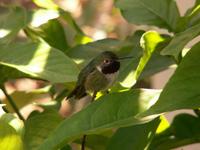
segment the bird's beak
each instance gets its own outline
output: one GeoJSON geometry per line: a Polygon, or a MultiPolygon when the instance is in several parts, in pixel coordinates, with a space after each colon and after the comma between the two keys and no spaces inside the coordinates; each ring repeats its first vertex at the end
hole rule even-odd
{"type": "Polygon", "coordinates": [[[118,58],[118,60],[124,60],[133,58],[135,56],[128,56],[124,57],[118,58]]]}

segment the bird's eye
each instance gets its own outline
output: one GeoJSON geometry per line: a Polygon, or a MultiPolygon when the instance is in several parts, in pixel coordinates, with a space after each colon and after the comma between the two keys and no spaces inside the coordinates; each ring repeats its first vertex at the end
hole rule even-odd
{"type": "Polygon", "coordinates": [[[105,58],[104,63],[108,64],[110,62],[108,61],[110,60],[106,59],[105,58]]]}

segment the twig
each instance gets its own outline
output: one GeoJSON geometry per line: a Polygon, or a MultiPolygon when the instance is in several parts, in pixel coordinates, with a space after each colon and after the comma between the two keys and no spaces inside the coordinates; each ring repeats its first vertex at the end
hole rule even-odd
{"type": "MultiPolygon", "coordinates": [[[[82,138],[81,149],[81,150],[85,150],[85,146],[86,140],[87,135],[84,134],[82,138]]],[[[97,92],[94,92],[92,96],[91,103],[95,100],[97,92]]]]}
{"type": "Polygon", "coordinates": [[[7,99],[10,104],[18,116],[22,121],[26,121],[25,120],[19,110],[17,106],[12,98],[7,92],[4,86],[1,86],[1,88],[7,99]]]}
{"type": "MultiPolygon", "coordinates": [[[[5,106],[2,106],[3,111],[7,113],[9,113],[9,111],[7,110],[5,106]]],[[[0,104],[3,104],[2,101],[3,100],[0,100],[0,104]]]]}

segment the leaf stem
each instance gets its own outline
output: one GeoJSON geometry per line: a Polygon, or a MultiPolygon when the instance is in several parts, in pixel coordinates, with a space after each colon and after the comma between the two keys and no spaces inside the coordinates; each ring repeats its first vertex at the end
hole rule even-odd
{"type": "Polygon", "coordinates": [[[22,121],[25,121],[24,117],[23,117],[18,108],[11,96],[7,93],[5,86],[2,86],[0,87],[3,92],[5,95],[8,101],[18,116],[22,121]]]}
{"type": "MultiPolygon", "coordinates": [[[[9,113],[9,111],[7,110],[5,106],[2,106],[3,111],[7,113],[9,113]]],[[[0,104],[3,104],[2,101],[3,100],[0,100],[0,104]]]]}

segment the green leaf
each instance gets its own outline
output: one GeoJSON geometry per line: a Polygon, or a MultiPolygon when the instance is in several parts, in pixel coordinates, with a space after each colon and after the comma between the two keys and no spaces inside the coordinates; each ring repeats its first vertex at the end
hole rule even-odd
{"type": "Polygon", "coordinates": [[[41,38],[46,41],[49,45],[55,48],[59,49],[63,51],[66,51],[69,47],[68,43],[67,43],[63,27],[57,19],[52,19],[47,22],[48,23],[43,24],[37,28],[33,28],[33,27],[26,28],[26,31],[28,35],[33,38],[33,35],[37,40],[37,38],[41,38]]]}
{"type": "Polygon", "coordinates": [[[132,150],[130,149],[142,150],[147,149],[155,133],[160,121],[159,120],[158,118],[154,120],[145,124],[138,125],[122,128],[118,129],[109,142],[108,146],[107,146],[106,150],[121,150],[122,146],[123,148],[123,150],[132,150]]]}
{"type": "Polygon", "coordinates": [[[140,115],[143,116],[147,116],[155,114],[159,114],[164,112],[171,111],[179,109],[191,109],[200,107],[200,99],[199,95],[200,81],[200,72],[199,68],[200,64],[200,58],[199,60],[200,50],[199,52],[200,47],[200,43],[198,43],[190,50],[182,60],[180,64],[176,70],[173,76],[172,76],[163,90],[158,101],[148,110],[142,114],[140,115]]]}
{"type": "Polygon", "coordinates": [[[47,23],[49,20],[57,18],[61,15],[60,14],[58,10],[54,10],[40,9],[36,9],[38,10],[31,11],[30,10],[28,14],[31,19],[30,23],[28,24],[33,27],[38,27],[42,25],[43,24],[47,23]]]}
{"type": "Polygon", "coordinates": [[[25,127],[26,131],[24,136],[25,144],[26,149],[33,150],[37,149],[40,145],[49,135],[58,125],[61,121],[62,119],[56,110],[45,110],[44,112],[35,114],[36,115],[31,115],[26,122],[25,127]]]}
{"type": "Polygon", "coordinates": [[[23,144],[22,140],[20,136],[15,130],[15,129],[8,124],[8,123],[1,119],[0,120],[0,138],[1,136],[0,145],[0,149],[3,150],[23,150],[23,144]]]}
{"type": "Polygon", "coordinates": [[[164,131],[157,135],[156,135],[151,144],[149,150],[167,150],[190,144],[195,143],[199,143],[200,139],[200,130],[199,132],[200,124],[200,119],[192,115],[188,114],[178,114],[174,119],[170,127],[169,127],[164,131]]]}
{"type": "Polygon", "coordinates": [[[19,70],[16,69],[11,67],[0,65],[0,75],[1,73],[0,83],[3,83],[9,80],[14,79],[20,78],[24,78],[28,77],[26,78],[31,78],[30,76],[24,73],[19,71],[19,70]]]}
{"type": "Polygon", "coordinates": [[[79,72],[75,63],[69,58],[60,51],[52,48],[48,45],[45,43],[25,43],[21,44],[17,43],[14,43],[7,46],[0,47],[0,64],[14,68],[18,69],[19,70],[24,73],[28,74],[33,77],[42,79],[47,80],[51,82],[56,83],[61,82],[59,83],[67,82],[76,81],[78,73],[79,72]],[[12,51],[10,52],[8,54],[8,51],[12,51]]]}
{"type": "Polygon", "coordinates": [[[49,9],[58,9],[58,6],[51,0],[44,0],[46,1],[42,0],[33,0],[33,1],[37,6],[49,9]]]}
{"type": "Polygon", "coordinates": [[[18,118],[12,114],[10,113],[6,113],[0,116],[0,120],[3,121],[15,129],[15,130],[19,135],[23,136],[24,132],[24,125],[23,121],[18,118]]]}
{"type": "Polygon", "coordinates": [[[158,51],[157,53],[156,50],[152,55],[145,67],[140,76],[139,75],[139,79],[144,79],[145,77],[149,77],[154,74],[167,69],[168,68],[170,68],[175,67],[175,63],[173,58],[165,56],[160,55],[158,51]]]}
{"type": "Polygon", "coordinates": [[[199,23],[200,21],[200,1],[198,0],[196,0],[196,1],[193,7],[187,10],[186,15],[185,13],[184,17],[187,21],[188,26],[192,26],[199,23]]]}
{"type": "Polygon", "coordinates": [[[144,25],[153,25],[158,27],[167,29],[170,31],[176,32],[176,26],[180,16],[175,0],[167,0],[163,1],[157,0],[117,0],[116,3],[116,7],[118,7],[120,9],[123,16],[126,19],[130,22],[135,24],[144,25]]]}
{"type": "Polygon", "coordinates": [[[156,101],[158,96],[160,92],[156,90],[130,90],[125,92],[115,93],[109,94],[101,97],[96,101],[84,109],[67,119],[63,121],[41,145],[38,150],[46,150],[46,149],[50,150],[62,147],[64,143],[65,144],[71,140],[84,134],[89,134],[101,132],[115,127],[119,127],[137,124],[143,123],[154,118],[148,118],[144,120],[143,119],[139,120],[135,118],[135,115],[146,110],[156,101]]]}
{"type": "Polygon", "coordinates": [[[200,23],[196,25],[191,27],[184,31],[176,34],[172,40],[169,44],[169,45],[164,48],[161,52],[162,55],[171,55],[175,57],[177,60],[178,58],[178,57],[181,52],[186,44],[194,38],[199,35],[200,31],[200,27],[199,29],[200,23]]]}
{"type": "Polygon", "coordinates": [[[141,46],[142,47],[144,51],[143,50],[143,55],[140,59],[139,63],[135,71],[131,74],[122,82],[121,83],[122,86],[127,87],[131,87],[135,84],[145,67],[152,55],[158,44],[164,41],[164,37],[163,39],[156,31],[149,31],[145,33],[144,33],[142,37],[140,42],[141,46]]]}
{"type": "Polygon", "coordinates": [[[27,14],[25,10],[26,9],[24,9],[20,7],[9,8],[0,7],[1,10],[3,10],[3,12],[1,12],[0,19],[0,43],[6,44],[12,41],[18,33],[28,22],[27,14]]]}
{"type": "MultiPolygon", "coordinates": [[[[85,144],[85,146],[93,150],[105,150],[106,148],[106,144],[107,146],[109,139],[110,141],[110,138],[104,135],[98,134],[100,135],[94,134],[90,135],[87,135],[86,141],[87,141],[85,144]]],[[[74,141],[77,143],[81,144],[81,140],[82,138],[78,141],[74,141]]]]}

